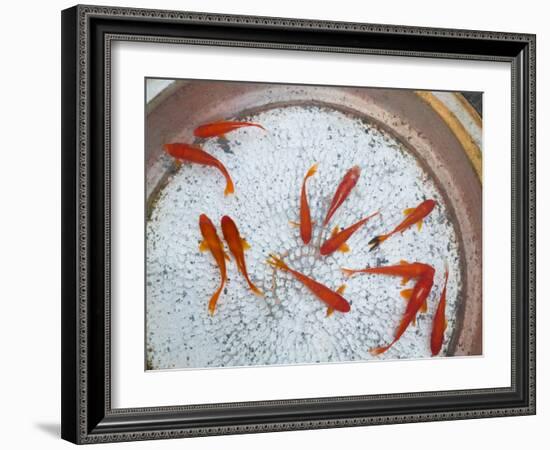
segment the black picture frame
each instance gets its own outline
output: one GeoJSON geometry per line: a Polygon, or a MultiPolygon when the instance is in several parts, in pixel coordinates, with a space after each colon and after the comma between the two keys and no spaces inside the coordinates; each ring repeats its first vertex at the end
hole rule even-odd
{"type": "Polygon", "coordinates": [[[78,5],[62,12],[62,437],[76,444],[338,427],[535,414],[535,35],[525,34],[258,17],[78,5]],[[508,62],[512,69],[512,193],[512,260],[512,360],[511,387],[500,388],[289,400],[241,403],[124,409],[112,409],[110,397],[110,181],[110,44],[116,40],[168,43],[190,42],[195,44],[335,52],[508,62]]]}

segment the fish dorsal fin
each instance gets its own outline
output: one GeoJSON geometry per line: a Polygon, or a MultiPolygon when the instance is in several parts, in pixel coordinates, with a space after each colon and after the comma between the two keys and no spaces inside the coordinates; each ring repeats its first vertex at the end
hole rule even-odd
{"type": "Polygon", "coordinates": [[[209,249],[209,248],[208,244],[206,240],[202,240],[199,245],[199,250],[200,252],[204,252],[209,249]]]}
{"type": "Polygon", "coordinates": [[[350,248],[348,244],[347,243],[343,243],[338,249],[338,251],[345,253],[346,253],[350,251],[350,248]]]}
{"type": "Polygon", "coordinates": [[[405,289],[400,292],[400,295],[407,301],[409,300],[412,294],[413,290],[414,289],[405,289]]]}
{"type": "Polygon", "coordinates": [[[345,284],[343,284],[337,288],[336,292],[341,295],[344,293],[347,287],[347,285],[345,284]]]}
{"type": "Polygon", "coordinates": [[[299,227],[300,225],[300,223],[295,221],[289,221],[289,224],[293,227],[299,227]]]}
{"type": "Polygon", "coordinates": [[[335,236],[339,233],[340,229],[340,227],[339,226],[335,226],[332,231],[331,234],[331,238],[335,236]]]}
{"type": "Polygon", "coordinates": [[[423,221],[424,220],[421,220],[417,222],[417,228],[419,232],[422,229],[423,221]]]}
{"type": "Polygon", "coordinates": [[[333,313],[334,312],[334,308],[330,307],[327,308],[326,317],[330,317],[333,313]]]}
{"type": "Polygon", "coordinates": [[[399,261],[400,265],[407,265],[410,263],[406,260],[403,259],[399,261]]]}
{"type": "Polygon", "coordinates": [[[415,326],[416,326],[416,316],[417,315],[413,316],[412,321],[412,325],[415,326]]]}
{"type": "Polygon", "coordinates": [[[402,286],[406,284],[410,281],[410,277],[403,277],[401,283],[402,286]]]}
{"type": "Polygon", "coordinates": [[[448,321],[445,317],[444,326],[444,330],[446,330],[448,325],[448,321]]]}
{"type": "Polygon", "coordinates": [[[426,313],[428,310],[427,300],[425,300],[420,309],[420,310],[422,313],[426,313]]]}
{"type": "Polygon", "coordinates": [[[317,172],[318,164],[319,163],[316,163],[311,166],[306,174],[305,178],[308,178],[312,176],[317,172]]]}
{"type": "Polygon", "coordinates": [[[416,208],[412,207],[414,208],[408,208],[404,210],[403,209],[403,214],[407,216],[411,214],[416,208]]]}
{"type": "Polygon", "coordinates": [[[249,243],[243,238],[241,238],[241,242],[242,244],[243,250],[249,250],[251,247],[249,243]]]}

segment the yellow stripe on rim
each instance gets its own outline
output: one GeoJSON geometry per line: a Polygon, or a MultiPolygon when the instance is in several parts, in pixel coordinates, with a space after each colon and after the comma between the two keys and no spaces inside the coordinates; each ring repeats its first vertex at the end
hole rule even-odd
{"type": "MultiPolygon", "coordinates": [[[[416,91],[416,94],[436,112],[446,124],[453,133],[463,148],[473,167],[481,183],[482,181],[482,156],[481,151],[465,128],[452,111],[449,110],[445,104],[429,91],[416,91]]],[[[479,115],[478,120],[480,121],[479,115]]]]}
{"type": "Polygon", "coordinates": [[[465,108],[469,115],[479,128],[482,128],[482,119],[477,111],[472,105],[461,93],[455,92],[454,96],[461,104],[465,108]]]}

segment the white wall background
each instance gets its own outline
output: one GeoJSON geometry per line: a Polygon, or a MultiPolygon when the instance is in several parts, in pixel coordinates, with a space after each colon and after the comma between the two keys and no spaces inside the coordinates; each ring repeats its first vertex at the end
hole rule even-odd
{"type": "MultiPolygon", "coordinates": [[[[71,445],[59,439],[60,364],[60,10],[73,5],[71,1],[54,0],[47,2],[9,2],[2,7],[3,24],[0,28],[2,56],[0,113],[2,117],[2,168],[0,175],[2,213],[0,255],[1,259],[0,334],[1,338],[0,407],[1,420],[0,445],[4,448],[67,448],[71,445]]],[[[545,171],[549,166],[550,137],[546,126],[550,119],[550,89],[545,82],[550,76],[548,12],[544,10],[544,3],[535,0],[487,2],[464,0],[444,6],[441,1],[420,1],[356,2],[349,0],[334,2],[302,2],[283,0],[274,2],[202,0],[110,0],[105,4],[214,12],[325,19],[537,33],[538,37],[538,171],[540,175],[538,211],[538,272],[542,279],[550,270],[546,256],[550,215],[544,194],[550,187],[545,171]]],[[[550,420],[550,391],[547,385],[549,357],[546,343],[550,341],[550,328],[545,326],[550,310],[544,295],[544,284],[542,280],[538,305],[538,416],[526,417],[268,434],[205,438],[182,441],[165,441],[118,444],[118,448],[179,448],[200,449],[220,447],[245,449],[260,448],[295,448],[301,446],[320,448],[370,448],[453,449],[492,447],[502,449],[525,447],[541,448],[537,441],[547,438],[544,427],[550,420]]]]}

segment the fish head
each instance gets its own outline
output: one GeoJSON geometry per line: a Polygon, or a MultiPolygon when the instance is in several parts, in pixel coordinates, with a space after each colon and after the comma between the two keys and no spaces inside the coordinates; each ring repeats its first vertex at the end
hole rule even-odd
{"type": "Polygon", "coordinates": [[[216,228],[214,226],[214,225],[209,217],[205,214],[201,214],[199,217],[199,225],[201,228],[206,227],[216,228]]]}
{"type": "Polygon", "coordinates": [[[358,165],[354,165],[348,172],[348,174],[351,178],[355,179],[358,179],[361,173],[361,169],[358,165]]]}
{"type": "Polygon", "coordinates": [[[432,199],[429,199],[425,201],[424,204],[430,211],[437,205],[437,203],[436,201],[432,199]]]}
{"type": "Polygon", "coordinates": [[[424,276],[433,281],[433,279],[435,275],[435,269],[430,265],[426,264],[426,266],[424,276]]]}
{"type": "Polygon", "coordinates": [[[170,143],[164,144],[164,147],[165,152],[171,156],[173,156],[174,150],[174,148],[176,144],[170,143]]]}
{"type": "Polygon", "coordinates": [[[225,215],[224,215],[221,220],[221,224],[222,228],[227,228],[233,226],[235,226],[234,222],[229,216],[225,215]]]}
{"type": "Polygon", "coordinates": [[[239,233],[237,227],[235,223],[229,216],[225,215],[224,215],[221,220],[221,226],[223,234],[226,240],[229,240],[235,238],[239,236],[239,233]]]}

